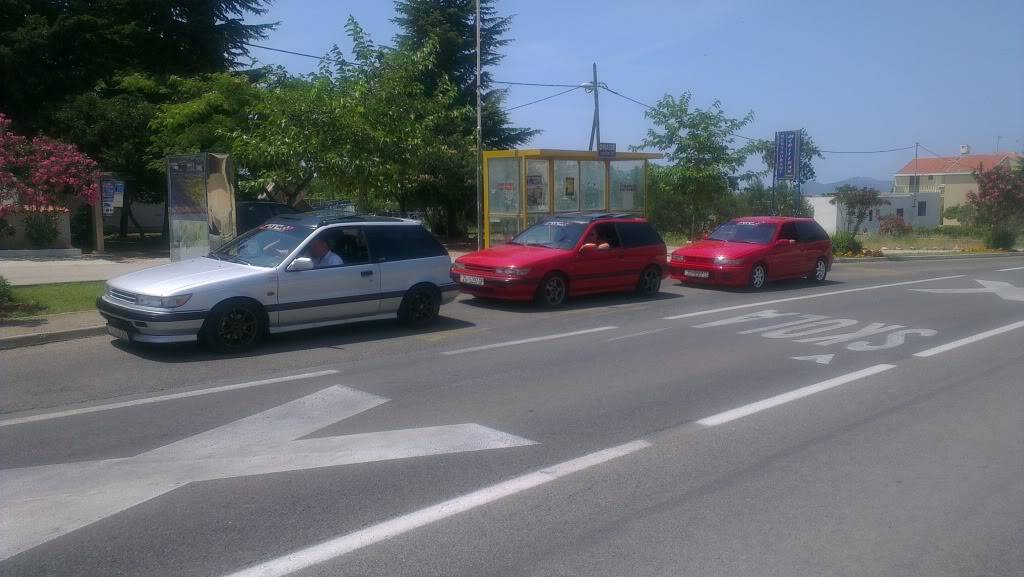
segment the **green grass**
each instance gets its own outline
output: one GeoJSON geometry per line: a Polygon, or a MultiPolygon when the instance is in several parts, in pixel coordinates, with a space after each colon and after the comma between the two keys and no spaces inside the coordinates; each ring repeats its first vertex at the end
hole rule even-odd
{"type": "Polygon", "coordinates": [[[59,283],[18,286],[13,287],[13,302],[0,307],[0,318],[14,318],[82,311],[94,309],[96,299],[105,291],[105,281],[86,281],[82,282],[59,283]]]}

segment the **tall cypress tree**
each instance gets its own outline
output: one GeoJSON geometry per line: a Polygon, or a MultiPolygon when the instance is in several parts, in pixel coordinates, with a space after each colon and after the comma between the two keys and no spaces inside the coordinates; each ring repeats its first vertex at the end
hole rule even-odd
{"type": "MultiPolygon", "coordinates": [[[[392,21],[401,28],[395,39],[400,48],[421,49],[431,37],[436,41],[438,49],[436,75],[423,80],[428,87],[443,73],[459,87],[459,104],[475,106],[475,33],[475,0],[395,0],[397,16],[392,21]]],[[[524,128],[511,127],[507,113],[503,110],[505,91],[492,89],[492,74],[486,69],[499,64],[503,57],[500,50],[511,42],[506,36],[512,25],[512,16],[499,16],[492,0],[481,0],[481,89],[483,93],[483,138],[485,148],[511,148],[525,144],[540,131],[524,128]]]]}

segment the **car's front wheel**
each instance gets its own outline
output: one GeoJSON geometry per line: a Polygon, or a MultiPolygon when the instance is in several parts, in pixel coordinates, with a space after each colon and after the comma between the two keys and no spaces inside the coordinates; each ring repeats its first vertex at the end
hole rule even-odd
{"type": "Polygon", "coordinates": [[[226,353],[234,353],[246,351],[257,345],[266,332],[266,317],[258,304],[244,300],[229,300],[215,307],[203,325],[201,339],[204,344],[217,352],[226,353]]]}
{"type": "Polygon", "coordinates": [[[563,275],[556,273],[551,273],[543,278],[538,288],[535,296],[535,300],[538,305],[547,308],[556,308],[561,306],[566,302],[568,290],[567,281],[563,275]]]}
{"type": "Polygon", "coordinates": [[[440,297],[436,288],[429,286],[422,285],[411,288],[403,298],[399,308],[398,315],[399,322],[407,327],[420,328],[428,325],[439,317],[440,297]]]}
{"type": "Polygon", "coordinates": [[[749,282],[749,287],[756,290],[764,288],[767,282],[767,274],[766,267],[761,263],[757,263],[752,267],[749,282]]]}

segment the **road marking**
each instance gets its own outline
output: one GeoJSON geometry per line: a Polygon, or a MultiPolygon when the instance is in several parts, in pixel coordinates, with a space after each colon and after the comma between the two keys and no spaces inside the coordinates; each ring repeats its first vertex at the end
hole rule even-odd
{"type": "Polygon", "coordinates": [[[282,556],[247,568],[226,577],[273,577],[287,575],[333,559],[377,543],[388,540],[413,530],[536,487],[652,446],[647,440],[638,440],[599,451],[508,480],[377,524],[282,556]]]}
{"type": "Polygon", "coordinates": [[[388,460],[533,445],[534,441],[471,423],[314,438],[304,438],[329,425],[387,402],[386,398],[341,386],[335,386],[133,457],[8,469],[1,472],[5,496],[0,504],[0,559],[4,559],[194,482],[388,460]]]}
{"type": "Polygon", "coordinates": [[[955,289],[909,289],[918,292],[925,292],[939,294],[964,294],[991,293],[996,295],[1004,300],[1013,301],[1024,301],[1024,289],[1006,282],[999,281],[975,280],[985,288],[955,289]]]}
{"type": "Polygon", "coordinates": [[[1020,270],[1024,270],[1024,266],[1020,267],[1015,267],[1000,269],[997,270],[997,272],[1003,272],[1020,270]]]}
{"type": "Polygon", "coordinates": [[[611,338],[605,342],[612,342],[630,338],[659,333],[663,331],[667,330],[667,326],[666,328],[662,328],[639,332],[611,338]]]}
{"type": "Polygon", "coordinates": [[[1001,334],[1020,328],[1024,327],[1024,321],[1019,321],[1014,323],[993,329],[925,350],[914,354],[917,357],[929,357],[970,344],[1001,334]]]}
{"type": "Polygon", "coordinates": [[[443,352],[440,354],[448,356],[480,351],[545,341],[611,330],[618,329],[617,325],[600,327],[570,332],[523,339],[496,343],[443,352]]]}
{"type": "Polygon", "coordinates": [[[0,427],[66,417],[75,415],[92,413],[161,402],[178,399],[200,396],[276,383],[313,378],[335,374],[340,371],[334,370],[320,371],[228,385],[132,400],[39,414],[15,418],[0,420],[0,427]]]}
{"type": "Polygon", "coordinates": [[[790,357],[795,360],[800,360],[813,361],[818,364],[828,365],[834,359],[835,354],[817,354],[819,355],[801,356],[790,357]]]}
{"type": "Polygon", "coordinates": [[[962,278],[967,275],[953,275],[951,276],[939,277],[878,285],[818,293],[784,298],[706,310],[683,314],[663,317],[667,320],[674,320],[699,316],[747,308],[758,307],[773,304],[856,292],[936,281],[958,278],[962,278]]]}
{"type": "Polygon", "coordinates": [[[881,364],[830,379],[811,385],[720,413],[698,420],[698,424],[709,427],[720,425],[771,408],[833,388],[856,380],[892,369],[896,365],[886,364],[881,364]]]}

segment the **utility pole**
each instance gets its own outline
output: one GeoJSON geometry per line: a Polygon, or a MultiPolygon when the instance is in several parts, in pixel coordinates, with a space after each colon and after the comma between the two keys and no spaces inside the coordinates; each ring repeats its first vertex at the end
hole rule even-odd
{"type": "Polygon", "coordinates": [[[477,199],[477,249],[481,250],[483,246],[484,225],[483,220],[483,199],[482,164],[482,114],[481,91],[481,29],[480,0],[476,0],[475,50],[476,54],[475,70],[476,76],[476,177],[477,199]]]}
{"type": "Polygon", "coordinates": [[[601,142],[600,133],[599,97],[598,93],[599,89],[596,63],[593,63],[593,81],[591,87],[593,91],[594,99],[594,115],[593,119],[589,150],[594,150],[595,146],[595,135],[598,146],[601,142]]]}

